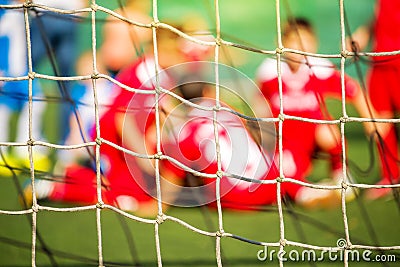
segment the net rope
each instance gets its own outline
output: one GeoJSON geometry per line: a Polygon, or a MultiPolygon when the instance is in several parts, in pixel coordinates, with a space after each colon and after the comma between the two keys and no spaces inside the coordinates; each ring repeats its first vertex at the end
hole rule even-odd
{"type": "MultiPolygon", "coordinates": [[[[0,77],[0,81],[28,81],[29,129],[28,134],[29,138],[25,143],[7,142],[0,142],[0,147],[23,146],[27,148],[29,155],[33,202],[32,206],[25,210],[0,210],[0,214],[13,215],[32,215],[32,266],[36,266],[37,244],[37,214],[42,211],[57,212],[76,212],[90,210],[96,210],[97,243],[98,249],[98,266],[104,266],[101,213],[107,209],[123,216],[128,219],[147,224],[154,225],[154,234],[158,267],[162,265],[163,260],[162,256],[159,229],[164,221],[172,221],[198,234],[215,238],[215,253],[217,266],[223,266],[221,254],[221,238],[231,238],[261,246],[278,247],[281,252],[287,246],[291,246],[306,249],[323,250],[341,250],[366,249],[378,251],[393,250],[400,250],[400,245],[388,246],[375,246],[360,244],[353,244],[349,230],[345,192],[351,188],[367,189],[372,188],[400,188],[399,184],[383,185],[373,185],[358,183],[352,183],[347,179],[345,135],[346,124],[354,122],[400,123],[400,119],[375,119],[348,116],[346,108],[345,89],[345,63],[350,58],[357,55],[347,49],[345,40],[344,5],[344,0],[339,0],[341,43],[342,51],[335,54],[327,54],[309,53],[284,47],[282,43],[281,22],[281,8],[280,1],[276,0],[276,24],[278,47],[274,50],[265,50],[250,46],[225,40],[221,37],[221,26],[219,4],[219,0],[214,0],[215,22],[216,35],[214,41],[204,41],[189,35],[159,20],[157,0],[153,0],[153,21],[149,24],[143,24],[125,17],[107,8],[97,4],[96,0],[92,0],[90,7],[77,10],[64,10],[36,4],[27,0],[23,3],[11,5],[0,5],[1,9],[16,9],[24,12],[28,59],[28,75],[19,77],[0,77]],[[55,81],[70,81],[91,80],[93,85],[96,129],[96,137],[95,141],[72,145],[60,145],[33,139],[32,132],[32,115],[34,111],[32,89],[33,79],[39,79],[55,81]],[[91,75],[67,77],[52,76],[34,72],[31,53],[29,12],[31,8],[63,14],[76,15],[88,12],[91,16],[91,37],[93,66],[91,75]],[[252,52],[276,57],[280,100],[280,115],[275,118],[254,118],[221,106],[220,101],[220,90],[219,71],[220,51],[223,46],[231,47],[252,52]],[[340,59],[341,84],[342,96],[342,115],[339,119],[319,120],[286,115],[283,109],[281,64],[283,53],[294,53],[314,57],[334,59],[340,59]],[[55,149],[75,149],[94,146],[96,150],[95,154],[97,179],[97,205],[59,208],[41,205],[36,201],[35,180],[37,176],[35,171],[33,150],[35,146],[43,146],[55,149]],[[96,26],[96,12],[103,12],[129,24],[151,29],[153,34],[153,40],[156,80],[156,87],[153,91],[129,87],[115,80],[107,74],[99,73],[96,62],[97,45],[96,26]],[[297,120],[319,124],[340,125],[343,171],[343,179],[340,185],[321,185],[303,182],[284,176],[282,167],[284,162],[282,142],[282,128],[285,120],[297,120]],[[228,111],[244,119],[268,122],[278,122],[279,177],[274,180],[254,180],[224,172],[221,166],[221,156],[217,126],[219,111],[228,111]],[[167,29],[192,42],[201,45],[214,47],[215,77],[216,92],[215,105],[210,108],[200,106],[192,103],[171,92],[160,87],[159,78],[157,40],[157,28],[167,29]],[[170,156],[162,154],[161,146],[159,97],[163,94],[167,94],[194,108],[213,111],[214,134],[217,154],[218,170],[215,174],[205,174],[192,169],[170,156]],[[319,246],[286,239],[283,204],[280,192],[282,183],[293,183],[313,188],[329,190],[341,189],[341,207],[345,238],[348,245],[344,248],[325,246],[319,246]],[[122,147],[103,138],[101,133],[99,113],[98,92],[96,85],[98,79],[106,79],[126,90],[139,94],[155,94],[157,152],[153,155],[141,154],[122,147]],[[147,219],[135,216],[116,207],[104,203],[101,192],[102,186],[100,164],[100,149],[101,145],[108,145],[136,157],[155,159],[155,174],[157,186],[158,215],[153,219],[147,219]],[[225,231],[223,217],[224,211],[221,205],[220,185],[219,181],[224,176],[256,183],[277,184],[277,206],[279,221],[279,239],[275,242],[268,242],[248,239],[225,231]],[[218,228],[215,232],[198,228],[178,218],[169,215],[163,211],[161,194],[159,165],[161,160],[168,160],[196,176],[216,179],[216,193],[218,220],[218,228]]],[[[400,55],[400,51],[396,51],[375,53],[371,52],[358,52],[358,56],[377,56],[400,55]]],[[[349,260],[345,253],[344,266],[348,266],[349,260]]],[[[284,262],[280,260],[279,265],[284,267],[284,262]]]]}

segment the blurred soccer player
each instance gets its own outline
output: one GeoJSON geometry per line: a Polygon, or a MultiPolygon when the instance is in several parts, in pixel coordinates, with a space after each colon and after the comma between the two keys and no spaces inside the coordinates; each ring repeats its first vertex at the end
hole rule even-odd
{"type": "MultiPolygon", "coordinates": [[[[103,62],[108,70],[115,75],[121,70],[133,63],[134,61],[144,53],[144,49],[151,41],[152,34],[151,29],[136,26],[130,24],[110,15],[107,19],[103,27],[103,35],[104,39],[100,49],[100,54],[103,62]]],[[[151,0],[128,0],[125,5],[120,7],[114,11],[128,19],[137,22],[145,24],[151,23],[152,19],[149,15],[151,8],[151,0]]]]}
{"type": "MultiPolygon", "coordinates": [[[[30,32],[32,52],[32,62],[34,71],[37,71],[45,61],[50,63],[52,67],[53,75],[64,77],[69,77],[75,75],[75,62],[78,57],[79,45],[78,39],[79,29],[79,23],[73,15],[67,15],[45,10],[40,8],[34,8],[30,13],[30,32]]],[[[70,83],[61,81],[57,84],[59,93],[58,96],[62,96],[64,101],[58,105],[59,111],[54,122],[59,130],[59,142],[63,143],[68,134],[69,128],[69,124],[64,123],[64,118],[70,116],[71,105],[69,102],[70,83]]],[[[67,1],[49,0],[32,0],[33,4],[36,4],[64,10],[75,10],[89,6],[88,0],[71,0],[67,1]]],[[[28,111],[26,107],[22,114],[27,121],[28,115],[28,111]]]]}
{"type": "MultiPolygon", "coordinates": [[[[100,151],[103,186],[102,194],[105,203],[117,206],[124,210],[132,211],[144,216],[155,214],[157,206],[156,202],[145,188],[147,183],[154,183],[154,170],[149,159],[140,159],[123,152],[109,145],[102,143],[100,151]]],[[[154,150],[152,141],[147,142],[146,130],[154,123],[154,106],[155,98],[154,94],[147,94],[133,93],[122,88],[121,91],[110,108],[100,119],[100,133],[102,138],[119,146],[125,147],[139,154],[149,154],[154,150]]],[[[96,175],[94,166],[88,167],[75,164],[67,168],[64,181],[57,182],[41,180],[36,180],[37,198],[45,198],[51,201],[58,201],[88,204],[93,204],[97,202],[96,191],[96,175]]],[[[154,90],[155,64],[151,51],[146,56],[138,59],[118,75],[117,80],[127,86],[138,89],[149,90],[154,90]]],[[[160,69],[182,62],[182,54],[179,49],[176,35],[168,30],[158,28],[157,35],[159,61],[160,69]]],[[[26,199],[32,194],[30,185],[25,190],[26,199]]],[[[168,83],[168,77],[163,77],[159,79],[161,84],[168,83]]],[[[96,135],[91,138],[95,139],[96,135]]]]}
{"type": "MultiPolygon", "coordinates": [[[[94,92],[93,82],[90,78],[86,80],[75,81],[71,88],[70,96],[75,104],[71,106],[71,115],[68,119],[70,126],[70,131],[65,141],[65,145],[72,145],[81,143],[91,139],[95,125],[94,92]]],[[[96,88],[98,115],[100,118],[104,114],[113,103],[115,98],[120,93],[120,88],[106,79],[97,79],[95,84],[96,88]]],[[[82,162],[90,160],[94,160],[93,156],[85,149],[74,149],[72,150],[59,150],[57,154],[57,163],[55,168],[58,173],[66,166],[74,162],[82,162]]],[[[76,74],[82,76],[93,74],[93,58],[92,51],[86,51],[81,54],[76,63],[76,74]]],[[[96,62],[98,73],[107,74],[107,71],[101,59],[101,57],[97,56],[96,62]]]]}
{"type": "MultiPolygon", "coordinates": [[[[340,72],[336,70],[333,64],[326,59],[307,56],[294,53],[285,53],[281,66],[283,109],[283,114],[312,119],[329,119],[329,114],[325,114],[322,110],[324,98],[331,97],[341,99],[341,81],[340,72]]],[[[285,176],[300,180],[304,180],[312,169],[312,160],[314,153],[317,149],[327,152],[330,156],[332,178],[339,182],[342,172],[342,164],[340,135],[337,126],[333,125],[309,123],[297,120],[288,119],[283,122],[283,167],[285,176]]],[[[318,44],[317,38],[311,25],[305,18],[292,18],[283,27],[282,40],[284,47],[306,52],[316,53],[318,44]]],[[[277,63],[275,59],[266,59],[257,70],[257,78],[261,91],[270,104],[273,114],[276,118],[280,113],[280,101],[278,83],[277,63]]],[[[345,80],[346,98],[354,104],[360,114],[364,116],[369,116],[367,106],[358,85],[346,75],[345,80]]],[[[367,132],[372,125],[366,124],[367,132]]]]}
{"type": "MultiPolygon", "coordinates": [[[[271,155],[263,152],[255,142],[240,118],[229,112],[221,111],[217,113],[220,154],[222,171],[239,176],[257,180],[274,179],[278,177],[278,173],[272,162],[271,155]]],[[[208,174],[216,174],[218,170],[213,118],[213,111],[198,110],[186,107],[187,118],[179,124],[173,124],[174,130],[167,129],[175,135],[164,141],[164,153],[175,158],[190,168],[208,174]]],[[[261,185],[223,176],[221,180],[221,199],[223,206],[238,209],[250,209],[260,205],[268,205],[276,202],[276,185],[261,185]]],[[[199,84],[182,84],[181,89],[185,98],[198,105],[210,108],[215,105],[215,92],[211,86],[199,84]]],[[[205,203],[215,204],[216,188],[215,179],[199,178],[200,184],[204,184],[206,189],[203,193],[205,203]]],[[[163,161],[162,173],[164,177],[170,177],[186,179],[186,172],[167,161],[163,161]]],[[[183,103],[180,108],[185,108],[183,103]]]]}
{"type": "MultiPolygon", "coordinates": [[[[221,170],[228,175],[219,177],[221,203],[223,207],[239,210],[248,210],[257,209],[265,205],[275,204],[277,200],[277,188],[275,183],[261,185],[259,181],[273,180],[279,178],[279,172],[274,161],[274,154],[264,149],[247,128],[246,123],[236,115],[225,110],[217,112],[217,125],[214,124],[213,115],[213,110],[209,111],[190,107],[186,113],[188,116],[184,122],[180,124],[173,123],[174,130],[168,129],[175,135],[166,139],[170,142],[164,142],[164,153],[176,159],[193,170],[207,174],[218,174],[217,145],[215,139],[215,131],[218,135],[218,146],[220,153],[220,162],[221,170]],[[239,179],[253,179],[253,182],[239,179]]],[[[320,190],[305,187],[294,183],[286,182],[281,184],[281,194],[287,196],[297,204],[310,208],[334,206],[338,204],[340,198],[336,191],[320,190]]],[[[210,109],[215,106],[215,91],[213,86],[199,83],[197,87],[193,85],[182,85],[180,88],[185,99],[189,99],[194,103],[210,109]]],[[[216,206],[216,179],[197,177],[202,189],[204,201],[212,206],[216,206]]],[[[187,172],[168,161],[162,161],[162,173],[164,177],[172,177],[176,180],[186,178],[187,172]]],[[[305,177],[295,176],[286,176],[305,182],[305,177]]],[[[222,107],[231,108],[228,104],[221,102],[222,107]]]]}
{"type": "MultiPolygon", "coordinates": [[[[0,75],[4,77],[10,77],[14,78],[28,75],[28,61],[26,43],[26,37],[23,13],[23,10],[7,9],[2,9],[0,12],[0,75]]],[[[2,142],[9,141],[14,141],[24,143],[28,141],[28,129],[29,125],[28,120],[28,80],[21,80],[19,81],[6,81],[0,82],[0,118],[1,124],[0,139],[2,142]],[[10,136],[13,132],[11,128],[13,115],[17,113],[19,115],[15,130],[15,136],[10,136]]],[[[18,147],[6,152],[14,152],[3,154],[5,162],[1,156],[0,160],[1,164],[0,173],[4,175],[11,175],[10,171],[3,167],[5,163],[19,169],[23,167],[29,168],[29,161],[26,147],[18,147]]],[[[42,117],[44,109],[44,105],[39,101],[33,101],[32,126],[32,135],[34,140],[43,140],[42,127],[42,117]]],[[[47,157],[35,153],[35,169],[47,170],[50,164],[47,157]]],[[[36,97],[40,96],[40,87],[38,81],[34,79],[33,84],[32,96],[36,97]]],[[[14,4],[18,1],[2,0],[0,4],[14,4]]],[[[40,147],[36,147],[35,152],[39,152],[40,147]]]]}
{"type": "MultiPolygon", "coordinates": [[[[371,25],[359,27],[352,35],[349,41],[353,41],[353,44],[349,44],[353,50],[364,50],[373,36],[373,42],[372,46],[373,52],[387,52],[400,50],[400,1],[377,0],[375,9],[376,13],[375,20],[371,25]]],[[[400,96],[398,91],[400,70],[400,55],[394,55],[392,56],[373,56],[368,76],[368,90],[371,101],[380,118],[395,118],[395,114],[400,111],[400,96]]],[[[377,123],[376,126],[380,135],[376,140],[380,157],[381,178],[378,184],[394,184],[399,182],[399,166],[398,141],[395,124],[385,124],[377,123]]],[[[382,189],[372,189],[367,192],[367,198],[374,199],[388,195],[392,191],[388,188],[382,189]]]]}

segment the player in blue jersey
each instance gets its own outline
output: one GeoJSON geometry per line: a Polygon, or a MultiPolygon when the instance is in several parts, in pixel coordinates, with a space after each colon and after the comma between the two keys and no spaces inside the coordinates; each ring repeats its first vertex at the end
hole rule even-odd
{"type": "MultiPolygon", "coordinates": [[[[24,16],[22,9],[0,9],[0,76],[8,78],[25,77],[28,73],[27,49],[24,16]]],[[[20,114],[17,126],[15,141],[25,143],[29,140],[28,131],[29,123],[28,102],[28,80],[16,81],[4,81],[4,78],[0,83],[0,121],[1,125],[0,138],[0,142],[12,141],[10,126],[13,118],[12,115],[16,113],[20,114]]],[[[44,103],[35,101],[33,105],[33,112],[32,135],[34,140],[38,140],[42,138],[41,128],[41,119],[44,109],[44,103]]],[[[17,168],[15,161],[12,157],[8,157],[6,152],[0,159],[0,174],[10,174],[4,167],[5,163],[10,164],[17,168]],[[3,158],[7,156],[8,160],[3,158]]],[[[28,156],[26,147],[13,148],[18,157],[24,162],[28,162],[28,156]]],[[[38,96],[40,91],[37,80],[33,81],[32,96],[38,96]]],[[[1,0],[0,4],[15,4],[16,1],[5,0],[1,0]]]]}

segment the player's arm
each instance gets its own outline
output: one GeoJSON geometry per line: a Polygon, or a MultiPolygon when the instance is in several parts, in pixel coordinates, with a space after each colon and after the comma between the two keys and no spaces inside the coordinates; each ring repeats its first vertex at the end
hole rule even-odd
{"type": "MultiPolygon", "coordinates": [[[[115,121],[115,125],[117,132],[122,140],[123,132],[129,133],[129,138],[124,138],[123,142],[127,149],[143,155],[147,154],[152,153],[151,145],[146,145],[146,142],[152,141],[148,139],[148,136],[156,136],[149,133],[143,135],[140,131],[136,125],[134,116],[127,113],[120,112],[116,116],[115,121]]],[[[141,169],[146,172],[150,174],[154,173],[154,169],[152,160],[148,159],[137,158],[137,162],[141,169]]]]}
{"type": "Polygon", "coordinates": [[[369,25],[362,25],[354,31],[351,35],[346,38],[346,46],[347,50],[356,52],[365,50],[368,45],[371,38],[372,32],[372,27],[369,25]]]}
{"type": "MultiPolygon", "coordinates": [[[[372,105],[368,95],[364,93],[360,86],[358,82],[351,77],[345,74],[345,86],[346,102],[352,104],[361,118],[366,118],[371,119],[380,117],[372,105]]],[[[321,84],[322,92],[324,98],[331,97],[336,99],[341,100],[342,96],[341,81],[341,75],[339,71],[335,70],[328,78],[321,80],[321,84]]],[[[378,130],[380,133],[387,131],[388,127],[381,123],[380,124],[372,122],[364,122],[363,124],[365,132],[369,136],[378,130]]]]}
{"type": "MultiPolygon", "coordinates": [[[[374,119],[384,118],[383,114],[380,114],[376,111],[372,104],[368,94],[366,94],[354,80],[349,77],[346,77],[346,90],[348,87],[348,91],[353,91],[348,99],[355,108],[361,118],[374,119]]],[[[383,123],[369,122],[364,122],[363,124],[365,132],[369,136],[371,136],[378,132],[382,135],[385,135],[390,129],[390,124],[383,123]]],[[[388,118],[389,113],[384,115],[388,118]]]]}

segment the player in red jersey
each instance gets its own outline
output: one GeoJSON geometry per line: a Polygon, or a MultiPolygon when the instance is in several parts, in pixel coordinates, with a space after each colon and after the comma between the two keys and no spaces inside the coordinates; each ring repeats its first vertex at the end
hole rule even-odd
{"type": "MultiPolygon", "coordinates": [[[[132,25],[125,22],[111,15],[106,18],[106,22],[103,27],[103,41],[100,48],[100,52],[101,58],[107,68],[111,73],[116,74],[121,70],[133,63],[144,51],[145,47],[151,42],[152,34],[151,29],[132,25]]],[[[151,1],[147,0],[130,0],[125,2],[124,6],[121,6],[113,11],[119,14],[130,20],[145,24],[151,24],[152,18],[149,14],[151,11],[151,1]]]]}
{"type": "MultiPolygon", "coordinates": [[[[400,95],[397,89],[399,85],[398,78],[400,74],[400,55],[393,55],[391,56],[375,56],[372,58],[371,67],[368,74],[368,88],[371,101],[380,118],[395,118],[395,114],[400,110],[400,95]]],[[[368,44],[372,33],[373,37],[372,52],[387,52],[400,50],[400,1],[376,0],[376,15],[374,23],[369,26],[362,26],[358,28],[350,38],[353,42],[353,49],[364,50],[368,44]]],[[[399,182],[399,166],[398,143],[395,124],[383,124],[377,123],[376,126],[380,136],[377,141],[380,158],[381,173],[382,177],[378,184],[394,184],[399,182]]],[[[388,188],[384,189],[372,189],[368,191],[367,196],[372,199],[378,198],[388,195],[391,190],[388,188]]]]}
{"type": "MultiPolygon", "coordinates": [[[[102,184],[102,198],[106,204],[114,205],[124,210],[128,210],[144,216],[154,214],[158,205],[146,188],[147,183],[154,182],[155,171],[149,159],[140,159],[123,152],[103,142],[100,148],[100,153],[102,184]]],[[[100,119],[100,137],[117,145],[126,148],[143,155],[154,153],[153,141],[147,142],[148,135],[144,133],[154,122],[154,112],[155,94],[134,93],[122,88],[111,106],[100,119]],[[148,142],[150,147],[146,147],[148,142]]],[[[35,180],[36,191],[38,199],[45,198],[51,201],[59,201],[86,204],[97,204],[96,185],[96,174],[94,166],[88,167],[77,165],[67,167],[64,181],[58,182],[39,180],[35,180]]],[[[133,88],[145,90],[154,90],[155,68],[154,58],[150,55],[139,59],[119,73],[117,79],[120,83],[133,88]]],[[[160,69],[183,62],[183,57],[177,41],[177,35],[168,30],[158,28],[157,35],[160,69]]],[[[168,78],[165,74],[159,78],[161,86],[166,87],[169,82],[168,78]]],[[[31,194],[31,188],[27,186],[25,195],[28,199],[31,194]]],[[[93,130],[93,140],[97,133],[93,130]]]]}
{"type": "MultiPolygon", "coordinates": [[[[275,181],[279,176],[279,172],[274,161],[274,148],[270,151],[260,143],[248,129],[246,123],[236,115],[225,110],[217,112],[217,122],[214,126],[213,109],[215,105],[215,90],[209,86],[200,87],[196,90],[192,88],[190,98],[191,102],[211,110],[193,108],[187,112],[187,119],[180,124],[174,124],[176,129],[168,131],[176,134],[164,141],[164,154],[171,156],[186,166],[196,171],[205,174],[218,174],[217,146],[215,139],[215,132],[218,132],[218,147],[220,154],[220,170],[227,174],[215,179],[203,177],[197,177],[203,187],[202,191],[204,199],[202,204],[216,205],[216,179],[220,179],[220,194],[222,207],[240,210],[249,210],[256,209],[263,205],[270,205],[277,202],[277,187],[275,181]],[[262,185],[259,181],[264,181],[262,185]],[[252,181],[243,179],[252,179],[252,181]]],[[[335,191],[313,189],[290,182],[283,182],[281,186],[281,195],[285,195],[298,204],[308,207],[322,207],[331,206],[339,203],[339,194],[335,191]],[[333,203],[329,201],[337,200],[333,203]]],[[[173,179],[184,179],[188,172],[168,161],[162,161],[162,172],[164,177],[173,177],[173,179]]],[[[297,180],[306,181],[298,176],[286,176],[297,180]]],[[[228,104],[221,102],[222,107],[230,108],[228,104]]],[[[185,85],[180,88],[185,93],[185,85]]]]}
{"type": "MultiPolygon", "coordinates": [[[[285,53],[281,66],[283,114],[311,119],[325,120],[330,119],[328,114],[323,112],[324,99],[328,97],[341,98],[341,81],[340,72],[336,70],[333,64],[327,59],[305,56],[293,53],[285,53]]],[[[331,176],[337,180],[342,175],[342,167],[340,134],[336,125],[318,124],[298,120],[288,119],[283,122],[282,134],[283,138],[283,167],[285,176],[294,178],[303,181],[310,172],[312,165],[312,158],[317,148],[331,154],[331,176]]],[[[282,39],[284,47],[312,53],[317,53],[317,40],[310,23],[306,19],[296,18],[287,22],[283,29],[282,39]]],[[[261,91],[269,102],[274,117],[278,117],[280,113],[280,103],[278,83],[277,63],[275,59],[266,59],[258,69],[257,78],[261,91]]],[[[360,114],[369,117],[368,109],[361,91],[356,83],[345,75],[345,87],[346,99],[354,104],[360,114]]],[[[371,131],[371,125],[366,124],[367,131],[371,131]]]]}
{"type": "MultiPolygon", "coordinates": [[[[103,196],[106,203],[116,204],[123,209],[134,211],[137,207],[138,203],[151,200],[151,198],[140,186],[144,185],[144,175],[152,175],[155,173],[147,173],[141,171],[135,158],[131,158],[119,150],[106,144],[102,144],[100,150],[101,168],[104,178],[105,188],[103,196]],[[136,170],[133,177],[127,164],[124,159],[129,157],[129,164],[132,169],[136,170]]],[[[100,134],[102,138],[119,146],[124,146],[122,133],[124,120],[126,112],[132,112],[131,116],[137,117],[136,125],[139,125],[141,116],[140,112],[149,112],[154,102],[154,95],[150,94],[135,94],[122,88],[121,91],[110,108],[100,119],[100,134]],[[136,106],[137,110],[131,111],[131,101],[139,98],[144,101],[139,102],[141,105],[136,106]]],[[[85,202],[93,203],[97,202],[95,180],[96,175],[93,169],[89,169],[85,167],[75,165],[67,168],[66,177],[70,183],[55,183],[53,193],[48,196],[48,200],[86,203],[85,202]],[[82,184],[89,185],[85,190],[82,186],[82,184]],[[82,190],[87,192],[84,194],[79,194],[82,190]],[[84,195],[88,199],[81,199],[84,195]],[[88,180],[88,176],[93,178],[88,180]]],[[[149,90],[153,89],[152,85],[145,84],[152,78],[154,60],[147,58],[142,58],[124,70],[117,76],[117,80],[125,85],[134,88],[149,90]]],[[[139,140],[143,139],[145,128],[137,126],[138,131],[139,140]]],[[[135,152],[144,154],[145,150],[138,151],[132,148],[135,152]]],[[[149,124],[153,123],[153,119],[149,117],[149,124]]],[[[94,132],[93,138],[97,137],[94,132]]]]}
{"type": "MultiPolygon", "coordinates": [[[[279,175],[273,163],[272,156],[260,148],[246,129],[242,120],[232,113],[225,111],[219,111],[217,115],[217,127],[222,172],[256,180],[276,179],[279,175]]],[[[216,174],[218,170],[217,155],[213,117],[213,111],[201,110],[194,108],[187,112],[187,118],[180,124],[175,123],[174,129],[175,136],[171,137],[164,141],[164,154],[171,156],[190,168],[206,174],[216,174]]],[[[277,198],[276,191],[276,185],[262,185],[237,179],[229,176],[222,176],[220,184],[220,193],[223,206],[238,209],[250,209],[255,206],[275,203],[277,198]]],[[[215,106],[215,91],[209,87],[196,88],[197,94],[191,93],[191,102],[209,108],[215,106]]],[[[216,180],[212,178],[196,178],[201,180],[200,184],[203,185],[203,204],[215,204],[216,198],[216,180]]],[[[163,161],[162,170],[163,176],[186,179],[186,172],[168,161],[163,161]]],[[[163,125],[168,125],[168,121],[163,125]]]]}

